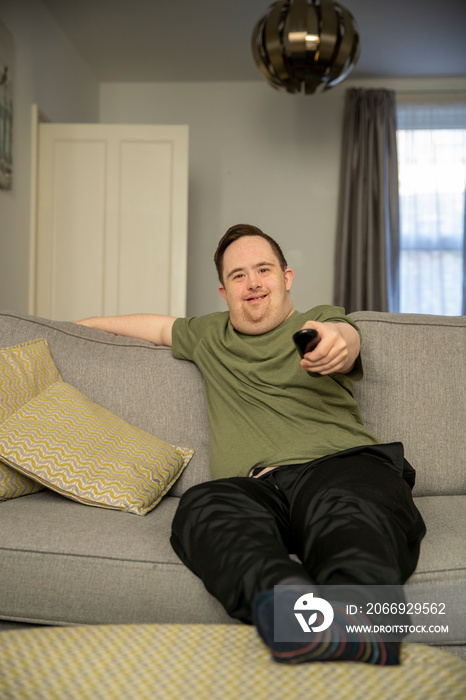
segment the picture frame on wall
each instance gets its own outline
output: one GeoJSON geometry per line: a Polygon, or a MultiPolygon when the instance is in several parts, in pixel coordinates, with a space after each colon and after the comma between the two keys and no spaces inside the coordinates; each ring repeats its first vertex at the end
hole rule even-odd
{"type": "Polygon", "coordinates": [[[4,25],[0,21],[0,189],[12,190],[13,172],[13,64],[14,59],[13,40],[11,35],[4,25]]]}

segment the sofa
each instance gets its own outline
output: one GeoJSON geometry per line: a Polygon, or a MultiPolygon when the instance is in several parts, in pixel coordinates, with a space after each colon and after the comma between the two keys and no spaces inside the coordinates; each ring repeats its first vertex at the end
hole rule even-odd
{"type": "MultiPolygon", "coordinates": [[[[55,321],[9,311],[0,314],[0,348],[8,348],[39,339],[46,339],[53,360],[62,380],[130,425],[171,444],[184,446],[194,451],[190,461],[154,508],[144,515],[83,504],[49,488],[0,502],[0,630],[26,623],[30,625],[76,625],[160,623],[235,623],[192,573],[180,561],[169,544],[171,522],[182,493],[196,483],[209,479],[209,436],[202,377],[194,364],[173,359],[169,348],[155,346],[148,342],[109,334],[69,322],[55,321]]],[[[417,569],[404,588],[409,593],[411,584],[440,585],[453,593],[449,605],[457,605],[458,592],[466,583],[465,511],[466,501],[466,391],[466,317],[446,317],[361,311],[351,314],[363,335],[362,352],[365,376],[354,388],[367,426],[384,441],[403,441],[407,458],[417,471],[414,497],[428,527],[417,569]]],[[[441,643],[462,656],[466,640],[457,635],[441,643]]]]}

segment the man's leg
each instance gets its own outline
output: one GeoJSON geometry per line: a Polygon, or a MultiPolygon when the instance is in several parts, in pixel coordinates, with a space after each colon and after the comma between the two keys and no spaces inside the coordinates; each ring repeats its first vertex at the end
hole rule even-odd
{"type": "Polygon", "coordinates": [[[282,493],[266,482],[252,478],[231,478],[207,482],[193,487],[182,496],[172,527],[171,544],[182,561],[197,575],[202,579],[206,587],[222,604],[230,615],[248,623],[252,622],[251,603],[258,592],[269,589],[284,579],[295,576],[306,577],[306,573],[300,563],[290,559],[288,551],[289,527],[288,505],[282,493]]]}
{"type": "MultiPolygon", "coordinates": [[[[409,488],[402,478],[389,465],[370,455],[360,453],[329,459],[319,465],[300,470],[294,479],[290,468],[276,472],[272,478],[285,493],[291,504],[291,530],[295,551],[301,559],[310,577],[315,583],[328,585],[337,584],[334,588],[336,593],[342,592],[343,584],[401,585],[411,575],[417,564],[420,542],[425,532],[425,527],[421,517],[414,505],[409,488]]],[[[298,598],[300,591],[283,590],[277,595],[283,595],[281,602],[269,592],[257,596],[254,605],[254,619],[259,632],[277,661],[292,663],[315,660],[349,659],[381,664],[395,664],[399,662],[399,644],[385,643],[375,637],[362,641],[355,639],[346,643],[344,635],[339,642],[330,644],[324,633],[311,643],[276,643],[274,636],[274,615],[282,604],[288,608],[289,598],[298,598]]],[[[339,602],[333,600],[335,620],[343,631],[347,622],[344,601],[339,602]]],[[[290,621],[290,630],[294,621],[291,615],[284,618],[290,621]]]]}
{"type": "Polygon", "coordinates": [[[409,487],[394,469],[379,459],[363,452],[342,457],[331,458],[302,474],[293,487],[291,498],[291,524],[293,541],[297,548],[296,552],[310,575],[319,584],[359,583],[376,585],[403,584],[414,571],[419,557],[420,543],[425,533],[425,525],[413,501],[409,487]]]}

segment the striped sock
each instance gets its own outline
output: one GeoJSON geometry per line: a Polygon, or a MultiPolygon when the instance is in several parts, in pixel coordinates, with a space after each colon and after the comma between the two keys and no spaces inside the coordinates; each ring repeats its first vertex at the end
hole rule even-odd
{"type": "MultiPolygon", "coordinates": [[[[384,642],[376,634],[356,632],[348,634],[345,627],[350,624],[370,625],[369,621],[362,615],[357,619],[347,616],[344,604],[332,601],[334,616],[331,628],[312,634],[312,639],[308,641],[275,641],[274,614],[281,609],[281,602],[286,610],[292,609],[294,601],[305,592],[309,593],[309,586],[288,586],[278,594],[273,591],[266,591],[256,596],[253,605],[253,619],[258,633],[270,650],[274,660],[281,663],[293,664],[316,661],[355,661],[383,666],[399,664],[400,642],[384,642]]],[[[293,639],[293,631],[297,625],[293,615],[288,615],[289,621],[283,616],[280,621],[281,630],[289,624],[289,638],[293,639]]]]}

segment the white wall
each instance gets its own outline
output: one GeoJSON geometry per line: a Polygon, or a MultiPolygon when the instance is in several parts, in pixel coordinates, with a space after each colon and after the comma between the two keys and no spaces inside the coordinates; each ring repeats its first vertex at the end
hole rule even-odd
{"type": "MultiPolygon", "coordinates": [[[[188,283],[188,315],[197,315],[227,308],[216,291],[218,284],[212,259],[218,240],[229,226],[242,222],[255,224],[277,239],[295,273],[293,296],[296,309],[303,310],[320,303],[332,303],[334,250],[336,233],[342,124],[346,88],[354,86],[409,90],[444,88],[448,80],[368,80],[356,82],[349,80],[325,93],[311,96],[293,95],[276,91],[265,82],[226,82],[141,84],[103,83],[100,92],[100,118],[101,122],[188,124],[190,129],[190,169],[188,283]]],[[[465,81],[453,80],[454,87],[466,85],[465,81]]]]}
{"type": "Polygon", "coordinates": [[[59,27],[39,0],[0,0],[0,20],[12,36],[14,47],[14,70],[13,74],[14,108],[13,187],[12,191],[0,190],[0,308],[27,311],[29,291],[31,145],[31,105],[35,103],[53,121],[98,121],[98,97],[99,85],[89,68],[82,60],[59,27]]]}

